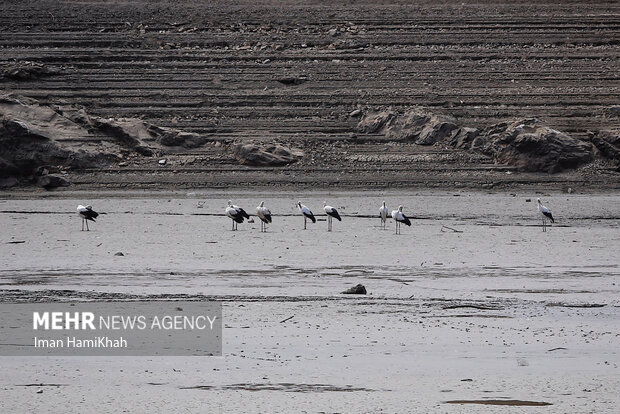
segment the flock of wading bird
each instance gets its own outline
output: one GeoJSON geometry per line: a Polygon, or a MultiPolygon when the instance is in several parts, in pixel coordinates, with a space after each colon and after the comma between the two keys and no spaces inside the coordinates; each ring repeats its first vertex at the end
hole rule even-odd
{"type": "MultiPolygon", "coordinates": [[[[245,219],[250,219],[250,215],[242,208],[233,204],[230,199],[225,210],[226,215],[232,220],[232,231],[237,230],[238,223],[243,223],[245,219]]],[[[270,210],[265,206],[262,200],[260,204],[256,209],[256,214],[260,220],[260,232],[267,232],[267,224],[272,223],[272,215],[270,210]]],[[[88,232],[88,221],[95,221],[99,214],[93,210],[91,206],[78,205],[77,212],[82,220],[82,231],[84,231],[85,224],[88,232]]],[[[395,234],[400,234],[402,223],[407,226],[411,226],[411,221],[403,212],[402,204],[397,210],[392,210],[391,216],[395,223],[395,234]]],[[[342,219],[336,208],[333,207],[324,202],[322,206],[327,217],[328,232],[332,230],[333,223],[332,222],[334,218],[341,222],[342,219]]],[[[546,221],[549,220],[554,224],[554,219],[551,210],[542,204],[540,198],[538,198],[538,210],[542,216],[542,226],[543,232],[546,232],[546,221]]],[[[297,207],[304,218],[304,231],[307,227],[307,222],[309,219],[312,223],[316,223],[316,218],[310,209],[299,201],[297,207]]],[[[381,220],[381,228],[386,229],[388,214],[388,209],[384,200],[379,210],[379,217],[381,220]]]]}

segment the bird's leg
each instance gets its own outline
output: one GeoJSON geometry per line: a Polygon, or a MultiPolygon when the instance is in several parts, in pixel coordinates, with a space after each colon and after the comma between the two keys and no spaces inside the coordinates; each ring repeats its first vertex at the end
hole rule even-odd
{"type": "Polygon", "coordinates": [[[82,217],[81,222],[82,222],[81,225],[81,231],[84,231],[84,220],[82,217]]]}
{"type": "Polygon", "coordinates": [[[306,230],[307,220],[304,214],[304,230],[306,230]]]}
{"type": "Polygon", "coordinates": [[[327,224],[328,226],[328,232],[332,231],[331,230],[331,216],[328,216],[327,224]]]}
{"type": "Polygon", "coordinates": [[[89,230],[88,220],[85,220],[86,224],[86,228],[88,232],[89,230]]]}

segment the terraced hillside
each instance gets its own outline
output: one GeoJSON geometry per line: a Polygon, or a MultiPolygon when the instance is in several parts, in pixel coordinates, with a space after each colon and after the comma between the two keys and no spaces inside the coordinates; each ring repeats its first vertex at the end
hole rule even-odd
{"type": "Polygon", "coordinates": [[[525,182],[618,183],[618,176],[601,166],[553,176],[517,173],[508,167],[494,165],[488,157],[437,146],[425,147],[358,136],[355,130],[359,118],[350,114],[357,109],[423,107],[430,111],[455,116],[462,125],[480,128],[510,119],[535,116],[556,129],[587,140],[589,132],[620,127],[620,3],[612,1],[572,2],[523,1],[499,4],[489,1],[430,1],[415,5],[393,1],[320,2],[316,1],[168,2],[148,1],[36,1],[0,2],[0,65],[29,62],[42,64],[53,73],[25,79],[6,77],[0,81],[1,89],[61,107],[77,106],[96,116],[117,118],[137,117],[155,125],[199,133],[209,139],[208,145],[153,157],[127,157],[126,162],[94,171],[69,172],[71,181],[82,186],[241,185],[305,182],[309,185],[403,185],[414,184],[437,185],[484,184],[525,182]],[[298,163],[281,168],[240,166],[226,147],[230,141],[257,140],[282,142],[303,149],[307,155],[298,163]],[[167,165],[157,163],[165,155],[167,165]]]}

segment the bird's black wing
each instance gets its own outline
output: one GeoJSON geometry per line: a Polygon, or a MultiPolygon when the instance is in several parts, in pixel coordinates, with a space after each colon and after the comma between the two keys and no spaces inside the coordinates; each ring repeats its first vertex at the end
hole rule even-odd
{"type": "Polygon", "coordinates": [[[554,219],[551,212],[543,212],[543,215],[550,219],[552,223],[554,223],[554,219]]]}
{"type": "Polygon", "coordinates": [[[270,214],[264,214],[264,216],[265,220],[263,220],[267,223],[271,223],[272,222],[272,218],[270,214]]]}
{"type": "Polygon", "coordinates": [[[331,209],[333,210],[329,213],[326,213],[329,215],[335,218],[339,221],[341,221],[341,218],[337,210],[335,209],[331,209]]]}
{"type": "Polygon", "coordinates": [[[245,211],[244,209],[240,208],[237,209],[237,210],[240,214],[243,217],[247,219],[251,218],[250,217],[245,211]]]}
{"type": "Polygon", "coordinates": [[[91,209],[87,209],[82,213],[85,218],[85,219],[93,221],[95,221],[95,218],[97,218],[99,214],[91,209]]]}
{"type": "Polygon", "coordinates": [[[239,223],[243,223],[244,221],[244,217],[240,214],[235,214],[237,215],[233,215],[232,218],[235,222],[239,223]]]}
{"type": "Polygon", "coordinates": [[[306,216],[309,219],[314,223],[316,223],[316,220],[313,214],[311,213],[309,214],[303,213],[305,217],[306,216]]]}
{"type": "Polygon", "coordinates": [[[411,226],[411,222],[410,219],[403,214],[403,221],[402,221],[405,225],[410,226],[411,226]]]}

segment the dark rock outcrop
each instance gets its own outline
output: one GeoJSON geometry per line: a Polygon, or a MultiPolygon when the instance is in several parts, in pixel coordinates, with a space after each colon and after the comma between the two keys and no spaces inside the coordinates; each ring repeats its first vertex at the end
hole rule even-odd
{"type": "Polygon", "coordinates": [[[19,184],[19,180],[17,178],[13,177],[7,177],[5,178],[0,178],[0,188],[9,188],[17,186],[19,184]]]}
{"type": "Polygon", "coordinates": [[[132,149],[144,156],[152,156],[154,151],[144,144],[145,141],[154,141],[161,145],[168,147],[176,147],[195,148],[204,145],[206,141],[204,137],[194,133],[190,133],[170,128],[159,127],[134,118],[108,119],[90,116],[82,109],[70,114],[69,118],[83,126],[92,130],[100,131],[109,136],[116,138],[120,144],[132,149]]]}
{"type": "MultiPolygon", "coordinates": [[[[378,134],[395,141],[412,141],[419,145],[430,145],[441,143],[458,149],[478,151],[490,156],[497,163],[515,166],[523,171],[553,173],[576,168],[593,160],[594,154],[592,145],[588,142],[583,141],[551,128],[534,118],[496,124],[481,131],[477,129],[459,126],[455,119],[448,116],[433,114],[417,109],[400,113],[390,110],[372,112],[363,117],[358,124],[357,131],[368,134],[378,134]]],[[[616,157],[613,146],[601,137],[600,150],[612,158],[616,157]]]]}
{"type": "Polygon", "coordinates": [[[256,166],[281,166],[297,162],[303,155],[302,150],[293,149],[280,144],[267,144],[261,145],[252,143],[244,144],[239,143],[231,145],[231,150],[238,161],[242,164],[256,166]]]}
{"type": "Polygon", "coordinates": [[[591,135],[591,141],[602,156],[612,161],[616,167],[620,167],[620,130],[603,130],[597,135],[591,135]]]}
{"type": "Polygon", "coordinates": [[[167,147],[178,146],[186,148],[198,148],[206,143],[206,138],[198,134],[186,132],[170,128],[165,128],[149,125],[148,129],[148,133],[155,138],[156,142],[167,147]]]}
{"type": "Polygon", "coordinates": [[[17,63],[7,64],[0,67],[0,79],[4,79],[22,81],[36,79],[57,74],[58,70],[48,67],[38,63],[30,62],[19,62],[17,63]]]}
{"type": "Polygon", "coordinates": [[[31,176],[34,170],[41,166],[48,165],[61,165],[78,168],[88,168],[98,166],[103,163],[116,161],[118,157],[113,154],[106,154],[92,147],[75,147],[75,141],[89,136],[88,131],[49,106],[39,105],[37,101],[31,99],[6,95],[0,95],[0,177],[19,176],[31,176]]]}
{"type": "Polygon", "coordinates": [[[387,133],[392,121],[398,117],[396,113],[390,110],[383,110],[385,111],[372,112],[365,115],[359,122],[357,126],[357,131],[368,134],[380,134],[387,135],[387,133]]]}
{"type": "Polygon", "coordinates": [[[360,132],[370,134],[381,134],[392,140],[398,140],[413,141],[417,144],[422,145],[431,145],[437,142],[441,142],[452,136],[459,127],[456,123],[456,120],[449,116],[435,115],[418,109],[414,109],[401,114],[391,110],[387,110],[371,113],[367,115],[358,123],[357,130],[360,132]]]}
{"type": "Polygon", "coordinates": [[[473,140],[471,147],[491,156],[498,163],[515,166],[523,171],[556,173],[566,169],[573,169],[593,160],[593,152],[592,145],[546,126],[540,121],[534,118],[530,118],[511,122],[506,122],[492,126],[483,132],[473,140]]]}
{"type": "Polygon", "coordinates": [[[37,181],[37,185],[46,189],[46,190],[50,190],[59,187],[65,187],[71,185],[68,181],[60,177],[49,175],[45,175],[40,177],[39,177],[37,181]]]}

